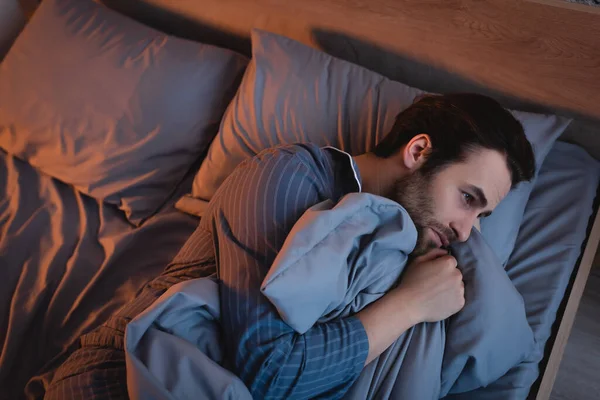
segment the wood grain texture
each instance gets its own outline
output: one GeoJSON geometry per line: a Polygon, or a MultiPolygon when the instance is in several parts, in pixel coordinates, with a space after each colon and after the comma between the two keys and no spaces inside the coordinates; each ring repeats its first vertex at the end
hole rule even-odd
{"type": "Polygon", "coordinates": [[[536,400],[545,400],[549,399],[571,331],[593,263],[600,238],[600,212],[596,217],[592,228],[571,290],[569,296],[551,352],[536,396],[536,400]]]}
{"type": "MultiPolygon", "coordinates": [[[[422,63],[444,69],[497,92],[554,108],[600,119],[600,50],[600,15],[565,7],[557,7],[525,0],[265,0],[181,0],[174,2],[163,0],[146,0],[146,2],[246,37],[252,27],[262,27],[314,45],[313,33],[315,29],[333,30],[370,43],[422,63]]],[[[123,0],[130,3],[142,0],[123,0]]]]}

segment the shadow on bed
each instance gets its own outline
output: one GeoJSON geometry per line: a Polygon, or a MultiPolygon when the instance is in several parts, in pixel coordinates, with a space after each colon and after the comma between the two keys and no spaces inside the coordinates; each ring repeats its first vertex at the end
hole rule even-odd
{"type": "Polygon", "coordinates": [[[243,36],[232,33],[211,25],[161,7],[143,2],[134,2],[118,0],[102,0],[103,3],[112,9],[117,11],[149,26],[168,34],[182,38],[196,41],[221,47],[225,47],[250,57],[251,55],[251,45],[249,36],[243,36]]]}

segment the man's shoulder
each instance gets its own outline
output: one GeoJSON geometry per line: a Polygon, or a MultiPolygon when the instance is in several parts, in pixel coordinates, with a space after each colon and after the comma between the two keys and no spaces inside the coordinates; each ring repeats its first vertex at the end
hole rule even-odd
{"type": "Polygon", "coordinates": [[[296,143],[279,145],[264,150],[260,152],[253,158],[246,160],[246,163],[253,164],[251,163],[262,164],[265,166],[271,167],[273,163],[278,163],[280,167],[284,165],[295,164],[299,164],[314,172],[323,171],[323,168],[329,164],[327,150],[313,143],[296,143]]]}
{"type": "Polygon", "coordinates": [[[256,157],[260,158],[268,155],[273,156],[279,156],[288,158],[296,158],[302,161],[307,161],[318,160],[326,156],[325,150],[317,145],[312,143],[295,143],[293,144],[284,144],[275,146],[264,150],[258,153],[256,157]]]}

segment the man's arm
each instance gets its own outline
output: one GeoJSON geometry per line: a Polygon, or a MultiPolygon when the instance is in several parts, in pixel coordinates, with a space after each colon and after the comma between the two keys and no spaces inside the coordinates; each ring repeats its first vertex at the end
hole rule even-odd
{"type": "Polygon", "coordinates": [[[363,369],[369,348],[367,335],[361,323],[356,317],[352,317],[314,326],[304,334],[298,334],[281,319],[276,309],[260,291],[261,284],[293,225],[308,208],[326,198],[331,193],[328,187],[333,181],[328,169],[311,162],[310,152],[300,147],[293,146],[263,153],[240,166],[219,189],[200,225],[212,231],[216,249],[221,301],[221,322],[226,338],[225,347],[234,372],[243,380],[255,398],[312,398],[320,396],[339,398],[348,390],[363,369]]]}
{"type": "Polygon", "coordinates": [[[260,398],[312,398],[322,396],[341,398],[358,376],[365,364],[378,356],[405,331],[419,322],[444,319],[459,310],[464,302],[462,282],[455,260],[444,251],[439,250],[418,258],[409,266],[399,286],[355,316],[316,325],[303,334],[298,334],[281,319],[276,309],[260,291],[261,284],[293,225],[307,209],[331,195],[328,191],[333,180],[327,168],[321,168],[318,162],[311,162],[310,151],[297,145],[263,153],[243,164],[229,177],[216,194],[201,225],[212,232],[217,251],[217,267],[220,280],[221,314],[228,355],[235,373],[245,382],[253,396],[260,398]]]}
{"type": "Polygon", "coordinates": [[[370,345],[367,364],[377,357],[408,329],[421,322],[433,322],[443,320],[457,312],[464,306],[464,285],[460,271],[456,268],[457,264],[455,258],[447,254],[446,250],[434,249],[424,255],[416,258],[406,269],[399,286],[388,293],[378,300],[359,312],[357,316],[363,324],[368,336],[370,345]]]}

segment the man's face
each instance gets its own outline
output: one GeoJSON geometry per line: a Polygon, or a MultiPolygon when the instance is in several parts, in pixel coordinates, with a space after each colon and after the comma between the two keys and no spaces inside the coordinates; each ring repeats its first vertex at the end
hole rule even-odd
{"type": "Polygon", "coordinates": [[[488,215],[507,194],[511,187],[510,173],[506,164],[505,156],[498,152],[481,148],[470,153],[464,162],[451,164],[430,177],[426,177],[419,169],[396,183],[394,196],[390,196],[407,210],[418,230],[418,240],[413,256],[421,255],[433,248],[446,247],[454,241],[466,241],[477,218],[488,215]]]}

